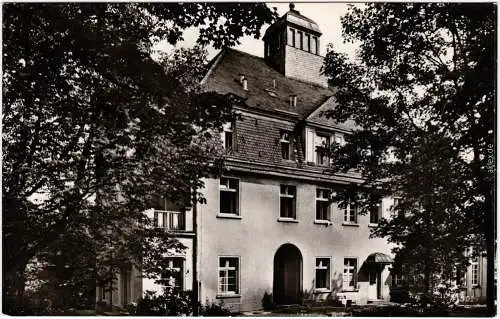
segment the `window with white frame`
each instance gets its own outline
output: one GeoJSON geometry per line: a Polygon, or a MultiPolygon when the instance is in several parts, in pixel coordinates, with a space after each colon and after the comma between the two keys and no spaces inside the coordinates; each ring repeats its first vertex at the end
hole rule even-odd
{"type": "Polygon", "coordinates": [[[346,144],[344,134],[340,133],[335,133],[334,138],[335,143],[339,144],[340,146],[344,146],[346,144]]]}
{"type": "Polygon", "coordinates": [[[355,203],[349,203],[344,210],[344,223],[353,224],[357,224],[357,219],[358,215],[357,206],[355,203]]]}
{"type": "Polygon", "coordinates": [[[329,157],[330,137],[326,135],[317,135],[315,139],[316,145],[316,164],[321,165],[328,165],[329,163],[329,157]]]}
{"type": "Polygon", "coordinates": [[[477,259],[475,259],[471,264],[471,285],[475,286],[479,285],[479,263],[477,259]]]}
{"type": "Polygon", "coordinates": [[[380,219],[382,215],[382,205],[381,201],[376,204],[370,207],[369,215],[370,219],[369,223],[372,224],[378,224],[380,219]]]}
{"type": "Polygon", "coordinates": [[[183,205],[174,202],[166,198],[160,196],[154,195],[152,198],[152,206],[154,210],[153,217],[154,226],[160,228],[177,231],[185,230],[185,209],[183,205]]]}
{"type": "Polygon", "coordinates": [[[401,202],[401,199],[399,198],[394,198],[393,201],[392,211],[395,217],[396,216],[404,216],[404,212],[399,206],[401,202]]]}
{"type": "Polygon", "coordinates": [[[295,205],[296,203],[296,187],[291,185],[280,185],[280,218],[296,219],[295,205]]]}
{"type": "Polygon", "coordinates": [[[330,257],[318,257],[317,259],[316,257],[315,268],[315,289],[329,290],[330,288],[330,257]]]}
{"type": "Polygon", "coordinates": [[[404,281],[403,275],[402,274],[398,272],[393,272],[391,278],[392,276],[392,286],[397,287],[402,286],[404,281]]]}
{"type": "Polygon", "coordinates": [[[224,177],[220,179],[220,213],[223,214],[235,215],[239,215],[239,179],[227,178],[224,177]]]}
{"type": "Polygon", "coordinates": [[[224,148],[229,150],[233,148],[233,127],[232,123],[227,123],[223,125],[222,142],[223,142],[224,148]]]}
{"type": "Polygon", "coordinates": [[[176,290],[183,291],[184,271],[184,258],[180,257],[172,257],[167,259],[167,270],[162,276],[163,281],[164,279],[165,286],[176,290]]]}
{"type": "Polygon", "coordinates": [[[290,132],[285,131],[281,131],[280,137],[281,135],[280,142],[282,159],[289,160],[290,160],[291,156],[291,149],[290,136],[290,132]]]}
{"type": "Polygon", "coordinates": [[[343,289],[351,290],[356,288],[357,278],[357,259],[355,258],[344,258],[344,262],[343,283],[343,289]]]}
{"type": "Polygon", "coordinates": [[[331,190],[327,189],[317,188],[316,191],[316,220],[321,221],[329,221],[331,220],[330,213],[330,203],[329,198],[331,190]]]}
{"type": "Polygon", "coordinates": [[[239,294],[239,257],[219,257],[219,264],[218,271],[219,269],[218,284],[218,294],[224,295],[239,294]]]}

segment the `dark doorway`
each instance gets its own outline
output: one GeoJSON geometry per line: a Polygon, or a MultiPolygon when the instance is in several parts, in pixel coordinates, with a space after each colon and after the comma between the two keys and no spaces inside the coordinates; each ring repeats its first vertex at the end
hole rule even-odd
{"type": "Polygon", "coordinates": [[[302,285],[302,257],[298,248],[291,244],[284,244],[277,250],[274,259],[273,299],[275,304],[282,305],[299,304],[301,300],[300,300],[302,285]]]}
{"type": "Polygon", "coordinates": [[[372,299],[382,299],[382,283],[381,274],[384,266],[382,264],[382,266],[378,264],[373,264],[370,266],[369,275],[369,282],[370,286],[369,291],[369,298],[372,299]]]}

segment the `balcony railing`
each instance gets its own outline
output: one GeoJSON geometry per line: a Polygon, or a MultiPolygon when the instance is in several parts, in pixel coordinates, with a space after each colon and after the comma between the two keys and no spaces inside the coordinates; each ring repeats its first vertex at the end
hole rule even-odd
{"type": "Polygon", "coordinates": [[[154,210],[154,223],[156,227],[163,228],[168,230],[179,231],[186,231],[185,218],[185,213],[183,212],[172,211],[160,210],[154,210]]]}

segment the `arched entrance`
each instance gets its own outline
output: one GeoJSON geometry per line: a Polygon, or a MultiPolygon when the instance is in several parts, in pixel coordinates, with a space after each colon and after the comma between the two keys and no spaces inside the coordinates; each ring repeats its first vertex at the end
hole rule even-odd
{"type": "Polygon", "coordinates": [[[275,254],[274,259],[273,293],[273,300],[275,304],[280,305],[296,304],[300,303],[302,286],[302,256],[299,249],[295,246],[291,244],[284,244],[279,248],[275,254]]]}

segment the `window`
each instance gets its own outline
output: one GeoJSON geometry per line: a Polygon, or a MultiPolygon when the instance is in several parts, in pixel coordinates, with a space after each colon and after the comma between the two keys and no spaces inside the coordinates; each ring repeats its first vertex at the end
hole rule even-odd
{"type": "Polygon", "coordinates": [[[354,203],[350,203],[352,204],[348,204],[344,211],[344,223],[355,224],[357,224],[357,205],[354,203]]]}
{"type": "Polygon", "coordinates": [[[295,203],[296,187],[289,185],[280,185],[280,217],[285,218],[296,219],[295,210],[295,203]]]}
{"type": "Polygon", "coordinates": [[[394,272],[396,273],[392,273],[392,286],[397,287],[403,286],[404,282],[404,278],[402,274],[399,272],[394,272]]]}
{"type": "Polygon", "coordinates": [[[305,34],[305,46],[304,50],[310,52],[310,36],[309,34],[305,34]]]}
{"type": "Polygon", "coordinates": [[[174,257],[172,258],[168,258],[167,264],[168,270],[162,277],[166,286],[175,290],[183,291],[183,285],[184,263],[184,259],[181,257],[174,257]]]}
{"type": "Polygon", "coordinates": [[[222,138],[223,144],[225,149],[229,149],[229,150],[233,148],[233,127],[232,123],[227,123],[223,125],[223,131],[222,138]]]}
{"type": "Polygon", "coordinates": [[[335,143],[339,144],[340,146],[344,146],[346,144],[345,141],[344,135],[340,133],[335,133],[335,143]]]}
{"type": "Polygon", "coordinates": [[[356,288],[357,278],[357,259],[355,258],[344,258],[344,263],[343,284],[343,288],[351,290],[356,288]]]}
{"type": "Polygon", "coordinates": [[[185,213],[181,211],[174,211],[158,210],[154,210],[154,223],[155,227],[164,228],[170,230],[185,230],[185,213]]]}
{"type": "Polygon", "coordinates": [[[372,224],[378,224],[382,214],[382,203],[380,202],[370,208],[370,219],[369,223],[372,224]]]}
{"type": "Polygon", "coordinates": [[[401,208],[397,207],[399,206],[401,202],[400,198],[394,198],[394,202],[392,207],[392,211],[395,217],[396,215],[399,216],[404,217],[404,212],[401,208]]]}
{"type": "Polygon", "coordinates": [[[320,188],[316,189],[316,220],[321,221],[330,221],[330,204],[329,200],[330,190],[326,189],[318,189],[320,188]]]}
{"type": "Polygon", "coordinates": [[[315,271],[315,288],[318,289],[329,290],[330,288],[330,258],[316,258],[315,271]]]}
{"type": "Polygon", "coordinates": [[[290,139],[290,133],[288,132],[283,132],[285,131],[281,132],[280,147],[281,145],[281,154],[283,159],[290,160],[290,153],[291,155],[290,146],[291,146],[290,139]]]}
{"type": "Polygon", "coordinates": [[[303,32],[298,31],[299,41],[299,48],[302,49],[303,49],[303,32]]]}
{"type": "Polygon", "coordinates": [[[463,271],[463,269],[458,268],[459,264],[457,264],[453,269],[451,279],[455,281],[455,283],[458,287],[462,287],[466,285],[466,271],[463,271]]]}
{"type": "Polygon", "coordinates": [[[313,40],[311,52],[315,53],[317,55],[320,53],[318,51],[319,47],[318,38],[313,36],[313,40]]]}
{"type": "Polygon", "coordinates": [[[220,213],[222,214],[239,215],[238,206],[238,200],[239,198],[238,193],[239,187],[239,183],[238,179],[226,178],[220,178],[220,213]]]}
{"type": "Polygon", "coordinates": [[[126,269],[122,269],[120,272],[121,290],[121,299],[122,305],[128,305],[130,301],[130,270],[126,269]]]}
{"type": "Polygon", "coordinates": [[[295,47],[295,29],[291,28],[289,28],[289,39],[288,44],[294,47],[295,47]]]}
{"type": "Polygon", "coordinates": [[[152,199],[152,206],[154,209],[154,215],[152,216],[154,220],[154,226],[160,228],[171,230],[185,230],[185,207],[179,203],[160,196],[155,195],[152,199]]]}
{"type": "Polygon", "coordinates": [[[239,277],[238,279],[239,271],[239,261],[238,257],[219,257],[219,266],[218,289],[218,293],[224,295],[239,294],[239,277]]]}
{"type": "Polygon", "coordinates": [[[479,264],[477,259],[475,259],[471,264],[471,285],[475,286],[479,285],[479,264]]]}
{"type": "Polygon", "coordinates": [[[327,136],[318,135],[316,139],[316,163],[319,165],[327,165],[329,164],[328,151],[330,144],[330,138],[327,136]]]}

